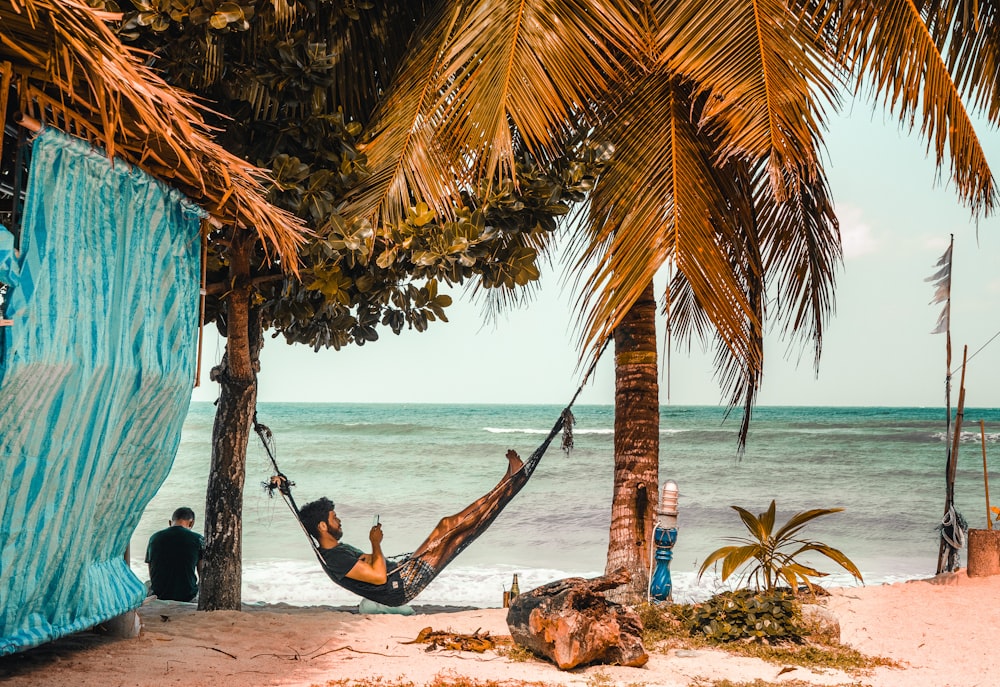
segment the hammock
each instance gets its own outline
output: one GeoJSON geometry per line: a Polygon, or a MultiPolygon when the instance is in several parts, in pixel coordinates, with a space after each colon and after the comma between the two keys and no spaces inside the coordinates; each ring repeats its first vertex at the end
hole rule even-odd
{"type": "Polygon", "coordinates": [[[402,582],[403,594],[388,601],[380,596],[376,598],[340,581],[327,564],[318,545],[302,524],[290,487],[294,485],[279,469],[270,446],[273,438],[270,430],[254,418],[254,427],[261,439],[276,472],[265,486],[272,493],[277,490],[295,515],[323,569],[334,582],[354,593],[383,604],[399,606],[407,603],[423,591],[444,568],[491,525],[506,506],[525,485],[556,435],[564,429],[563,448],[567,450],[572,447],[572,429],[573,417],[571,408],[597,363],[599,355],[595,359],[569,404],[563,410],[545,439],[518,469],[509,471],[493,489],[457,514],[443,518],[423,543],[414,552],[388,558],[389,578],[402,582]]]}

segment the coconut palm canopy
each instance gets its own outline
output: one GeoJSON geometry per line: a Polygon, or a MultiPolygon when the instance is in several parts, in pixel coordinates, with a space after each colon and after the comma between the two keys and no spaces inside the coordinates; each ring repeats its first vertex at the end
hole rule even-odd
{"type": "Polygon", "coordinates": [[[0,117],[16,108],[25,116],[80,137],[178,189],[222,222],[255,229],[272,257],[281,256],[285,267],[295,267],[297,246],[302,242],[303,226],[293,215],[270,204],[263,198],[263,171],[214,144],[194,97],[169,85],[144,64],[137,53],[124,47],[104,23],[119,16],[99,12],[72,0],[23,0],[19,2],[0,2],[0,57],[3,82],[0,92],[0,117]],[[17,98],[16,106],[8,107],[10,97],[17,98]]]}
{"type": "Polygon", "coordinates": [[[440,0],[425,15],[402,69],[369,125],[372,137],[366,148],[373,171],[350,210],[358,215],[391,222],[406,209],[408,194],[438,197],[427,202],[443,213],[464,184],[486,183],[514,165],[514,151],[522,146],[541,159],[551,159],[565,141],[582,130],[611,141],[617,149],[616,161],[595,186],[586,230],[576,235],[582,284],[583,342],[595,353],[662,267],[672,267],[669,295],[670,321],[680,341],[702,334],[716,337],[720,376],[735,403],[752,401],[760,380],[765,320],[787,335],[813,344],[818,362],[825,320],[832,311],[834,278],[841,252],[838,226],[822,166],[825,119],[847,93],[867,93],[897,116],[903,129],[917,128],[961,199],[975,213],[989,213],[998,202],[994,180],[965,104],[996,122],[1000,119],[1000,2],[931,2],[923,0],[850,0],[846,2],[775,0],[602,1],[440,0]],[[458,183],[441,185],[441,160],[450,161],[458,183]]]}

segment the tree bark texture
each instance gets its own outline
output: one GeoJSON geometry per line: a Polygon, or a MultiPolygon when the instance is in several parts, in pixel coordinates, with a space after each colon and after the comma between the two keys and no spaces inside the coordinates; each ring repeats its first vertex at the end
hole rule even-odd
{"type": "Polygon", "coordinates": [[[212,437],[212,452],[205,507],[205,530],[206,548],[198,606],[199,610],[240,610],[242,577],[242,511],[247,449],[256,403],[259,354],[263,341],[260,311],[251,305],[249,258],[253,245],[251,238],[238,235],[251,233],[237,231],[231,246],[230,281],[233,286],[226,300],[226,317],[225,324],[226,348],[221,364],[212,370],[212,379],[221,385],[212,437]]]}
{"type": "Polygon", "coordinates": [[[656,306],[653,286],[651,282],[615,331],[615,364],[616,372],[614,450],[615,463],[613,496],[606,573],[625,567],[632,575],[629,583],[607,593],[608,598],[619,603],[632,604],[645,600],[648,590],[651,543],[655,523],[658,487],[659,431],[659,409],[655,318],[656,306]]]}

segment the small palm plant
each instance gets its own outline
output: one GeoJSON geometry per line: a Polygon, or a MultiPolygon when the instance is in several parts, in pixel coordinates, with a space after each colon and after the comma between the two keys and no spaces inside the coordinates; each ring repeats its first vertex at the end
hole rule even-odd
{"type": "Polygon", "coordinates": [[[806,552],[816,552],[834,561],[858,580],[863,582],[861,573],[852,561],[840,551],[820,542],[800,539],[796,536],[807,523],[819,517],[842,511],[842,508],[808,510],[797,513],[775,532],[775,501],[772,500],[768,510],[756,516],[739,506],[731,506],[740,516],[751,536],[743,538],[730,538],[736,545],[719,548],[708,556],[699,570],[699,579],[709,567],[718,561],[722,561],[721,579],[724,581],[743,566],[749,564],[743,579],[752,582],[759,590],[774,591],[779,581],[783,580],[796,592],[801,581],[812,591],[813,585],[810,579],[827,575],[797,560],[806,552]]]}

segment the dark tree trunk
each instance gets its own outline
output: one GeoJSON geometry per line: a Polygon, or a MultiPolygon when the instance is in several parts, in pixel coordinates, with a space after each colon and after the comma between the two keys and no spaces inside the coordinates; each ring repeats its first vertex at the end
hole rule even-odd
{"type": "Polygon", "coordinates": [[[615,331],[615,361],[616,375],[614,443],[615,461],[614,486],[606,573],[625,567],[631,574],[631,582],[607,593],[608,598],[619,603],[631,604],[645,600],[648,586],[652,534],[654,529],[658,487],[659,419],[655,314],[656,308],[653,286],[651,282],[615,331]]]}
{"type": "Polygon", "coordinates": [[[236,231],[230,254],[230,283],[234,285],[227,297],[225,322],[226,350],[220,365],[212,370],[212,379],[221,385],[212,437],[211,467],[208,481],[205,510],[206,553],[202,574],[198,610],[241,610],[242,560],[242,511],[247,449],[256,403],[260,348],[264,345],[260,310],[251,306],[249,267],[253,241],[248,232],[236,231]]]}

